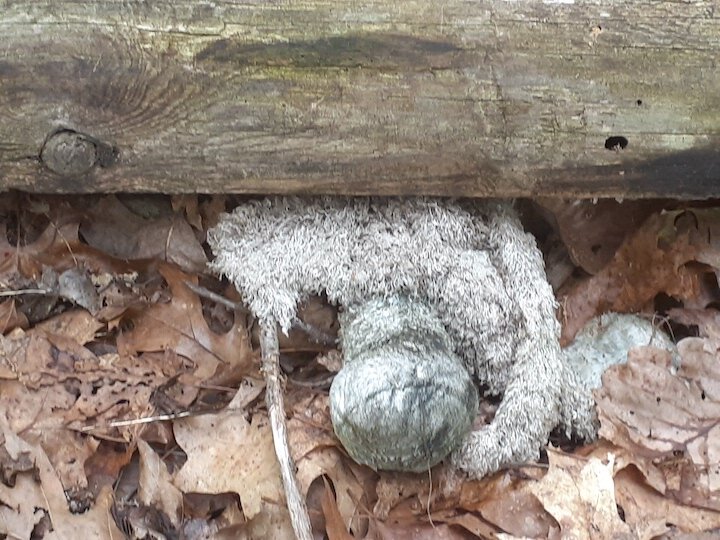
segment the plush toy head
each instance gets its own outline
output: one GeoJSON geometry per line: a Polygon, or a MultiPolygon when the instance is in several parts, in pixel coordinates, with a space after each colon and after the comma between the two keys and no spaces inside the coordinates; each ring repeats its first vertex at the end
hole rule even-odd
{"type": "Polygon", "coordinates": [[[368,301],[363,306],[348,309],[342,316],[343,339],[345,364],[334,380],[330,393],[331,413],[335,432],[350,455],[357,461],[377,469],[426,471],[460,445],[462,439],[469,432],[477,410],[478,392],[462,362],[453,352],[450,339],[439,320],[425,303],[399,296],[368,301]]]}

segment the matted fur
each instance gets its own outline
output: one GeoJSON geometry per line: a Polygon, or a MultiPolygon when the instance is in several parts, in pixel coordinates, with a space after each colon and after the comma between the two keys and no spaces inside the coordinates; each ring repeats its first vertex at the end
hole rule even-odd
{"type": "MultiPolygon", "coordinates": [[[[255,315],[265,322],[277,322],[285,332],[291,327],[299,303],[311,295],[322,294],[345,310],[341,320],[346,365],[357,357],[383,346],[383,332],[402,345],[392,353],[401,356],[408,343],[423,343],[429,334],[397,310],[385,310],[361,332],[348,333],[353,313],[364,312],[366,305],[401,298],[418,307],[418,314],[429,308],[448,334],[453,354],[443,354],[437,364],[447,368],[457,356],[478,387],[503,399],[491,424],[463,436],[451,456],[454,464],[479,478],[504,466],[536,459],[551,430],[557,426],[588,440],[596,435],[593,397],[563,362],[553,293],[545,277],[543,260],[532,236],[524,232],[510,203],[491,201],[458,201],[428,198],[313,198],[275,197],[244,203],[209,232],[209,241],[216,256],[211,268],[230,277],[255,315]]],[[[370,466],[419,470],[429,465],[425,455],[383,459],[384,452],[392,453],[398,436],[416,411],[397,407],[379,407],[376,401],[369,410],[356,411],[371,432],[373,417],[383,430],[345,444],[373,447],[348,449],[370,466]]],[[[363,392],[368,382],[363,377],[384,377],[379,384],[398,390],[412,387],[412,381],[378,373],[377,362],[367,372],[357,364],[352,368],[356,385],[344,384],[342,392],[363,392]]],[[[358,408],[364,399],[331,391],[331,407],[351,396],[358,408]]],[[[408,352],[410,363],[428,355],[432,347],[408,352]]],[[[452,369],[438,370],[438,378],[457,377],[452,369]]],[[[443,404],[455,415],[464,401],[443,404]]],[[[433,391],[432,386],[415,385],[419,392],[433,391]]],[[[444,389],[458,381],[438,381],[444,389]]],[[[437,417],[427,421],[437,425],[437,417]]]]}

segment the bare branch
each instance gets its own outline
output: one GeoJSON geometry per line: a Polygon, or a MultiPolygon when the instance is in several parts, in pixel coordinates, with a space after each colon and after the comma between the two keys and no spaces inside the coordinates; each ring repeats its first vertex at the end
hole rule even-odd
{"type": "Polygon", "coordinates": [[[221,295],[201,286],[195,284],[189,281],[184,281],[185,285],[192,291],[202,297],[220,304],[233,311],[246,309],[242,303],[234,302],[221,295]]]}
{"type": "Polygon", "coordinates": [[[309,518],[304,498],[300,491],[295,474],[295,466],[289,451],[289,447],[285,417],[283,391],[280,375],[278,338],[276,323],[261,323],[261,336],[260,341],[262,356],[262,367],[266,384],[266,400],[276,454],[280,467],[289,512],[296,537],[300,540],[312,540],[313,536],[309,518]]]}

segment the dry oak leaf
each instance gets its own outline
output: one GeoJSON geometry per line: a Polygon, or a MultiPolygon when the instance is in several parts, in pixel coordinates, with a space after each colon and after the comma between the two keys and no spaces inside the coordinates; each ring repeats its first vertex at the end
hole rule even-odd
{"type": "MultiPolygon", "coordinates": [[[[619,445],[655,458],[667,456],[677,450],[684,451],[701,446],[703,450],[694,450],[692,454],[699,465],[709,466],[707,451],[720,452],[720,440],[712,436],[720,421],[720,373],[716,356],[718,349],[712,342],[699,338],[687,338],[677,343],[682,362],[676,373],[669,352],[651,347],[641,347],[629,350],[628,363],[610,367],[603,376],[603,387],[595,391],[599,417],[601,421],[600,435],[619,445]]],[[[720,484],[713,485],[720,489],[720,484]]]]}
{"type": "Polygon", "coordinates": [[[650,540],[668,532],[700,533],[704,531],[713,531],[720,528],[720,513],[712,510],[684,505],[661,493],[648,485],[640,471],[633,466],[629,466],[617,471],[614,478],[615,484],[615,491],[618,504],[623,510],[626,522],[631,525],[640,540],[650,540]]]}
{"type": "Polygon", "coordinates": [[[27,317],[22,313],[17,310],[15,299],[9,299],[4,301],[0,301],[0,334],[3,334],[15,328],[27,328],[29,324],[27,317]]]}
{"type": "Polygon", "coordinates": [[[664,202],[655,200],[641,200],[619,201],[611,199],[592,200],[565,200],[554,198],[542,198],[535,201],[551,218],[565,245],[573,262],[591,274],[597,273],[611,260],[615,252],[629,234],[636,230],[649,215],[663,206],[664,202]]]}
{"type": "Polygon", "coordinates": [[[57,274],[72,268],[88,269],[94,274],[122,274],[133,268],[127,261],[114,259],[109,255],[81,242],[79,238],[79,225],[76,221],[70,220],[63,223],[51,223],[34,242],[25,245],[17,246],[10,244],[7,239],[5,224],[0,223],[0,282],[11,281],[13,277],[19,275],[25,278],[37,281],[41,278],[44,268],[52,268],[57,274]]]}
{"type": "Polygon", "coordinates": [[[610,453],[607,464],[594,457],[587,459],[565,454],[548,448],[549,466],[548,473],[538,482],[529,488],[560,525],[562,537],[593,540],[636,538],[629,526],[618,515],[613,479],[614,457],[610,453]]]}
{"type": "Polygon", "coordinates": [[[174,526],[179,527],[182,515],[183,495],[171,482],[171,476],[165,465],[149,444],[141,439],[137,441],[140,458],[140,468],[138,498],[140,502],[147,506],[153,506],[167,515],[174,526]]]}
{"type": "Polygon", "coordinates": [[[124,537],[117,528],[111,516],[112,493],[110,488],[102,488],[89,512],[77,515],[70,512],[65,494],[65,490],[50,461],[41,447],[30,444],[18,436],[10,427],[4,415],[0,413],[0,432],[9,455],[18,457],[22,452],[31,455],[37,470],[37,476],[27,473],[19,474],[14,488],[0,482],[0,533],[12,538],[30,538],[35,525],[40,526],[41,521],[49,519],[52,530],[43,536],[44,540],[65,540],[72,538],[120,539],[124,537]]]}
{"type": "Polygon", "coordinates": [[[459,508],[478,513],[488,522],[500,529],[516,537],[545,538],[556,536],[559,531],[557,523],[532,493],[530,487],[534,482],[529,475],[540,470],[527,469],[527,473],[519,476],[516,470],[508,470],[479,481],[465,481],[461,487],[460,498],[457,504],[459,508]]]}
{"type": "Polygon", "coordinates": [[[40,278],[44,266],[59,267],[67,268],[71,266],[76,266],[79,261],[76,257],[75,252],[79,254],[82,248],[78,238],[78,223],[71,222],[58,227],[53,224],[49,225],[34,242],[20,246],[14,246],[8,242],[5,224],[0,223],[0,276],[10,276],[17,274],[35,280],[40,278]]]}
{"type": "Polygon", "coordinates": [[[455,526],[444,523],[440,524],[428,523],[418,523],[414,524],[396,523],[389,522],[385,523],[373,519],[369,532],[365,538],[368,540],[465,540],[469,537],[465,526],[455,526]]]}
{"type": "Polygon", "coordinates": [[[76,309],[63,312],[34,326],[35,331],[41,331],[48,335],[62,336],[66,338],[72,339],[80,345],[84,345],[93,340],[98,330],[105,326],[86,310],[82,309],[76,309]]]}
{"type": "Polygon", "coordinates": [[[669,353],[653,348],[638,348],[630,351],[627,364],[615,366],[608,370],[603,377],[603,387],[596,392],[598,413],[601,422],[600,435],[636,455],[650,458],[665,475],[665,485],[659,490],[686,504],[720,511],[720,365],[717,359],[720,352],[720,341],[700,338],[687,338],[677,343],[681,361],[680,366],[675,374],[669,353]]]}
{"type": "Polygon", "coordinates": [[[168,283],[173,296],[169,303],[159,303],[150,305],[133,319],[133,328],[118,336],[117,344],[120,355],[131,355],[139,352],[173,350],[178,354],[191,360],[196,365],[195,378],[199,380],[205,380],[215,375],[219,367],[241,371],[247,374],[257,367],[249,343],[246,329],[240,320],[224,335],[217,334],[210,329],[203,315],[201,302],[198,296],[185,285],[185,280],[197,284],[197,278],[189,275],[170,265],[162,264],[158,270],[168,283]]]}
{"type": "Polygon", "coordinates": [[[179,215],[172,213],[152,219],[145,219],[129,209],[113,195],[101,199],[83,222],[80,230],[88,244],[114,257],[121,259],[156,259],[173,263],[190,272],[204,272],[207,261],[205,253],[189,223],[179,215]]]}
{"type": "Polygon", "coordinates": [[[327,393],[308,393],[306,389],[300,389],[288,396],[293,399],[287,399],[286,403],[292,403],[292,416],[288,423],[289,447],[297,469],[296,475],[303,493],[307,496],[313,482],[320,477],[328,477],[332,482],[336,495],[335,507],[342,518],[345,529],[361,535],[365,533],[367,528],[367,520],[362,517],[360,505],[368,506],[366,482],[368,469],[362,467],[345,456],[339,449],[339,442],[334,435],[329,412],[329,399],[327,393]]]}
{"type": "Polygon", "coordinates": [[[261,512],[264,502],[285,507],[284,491],[274,449],[272,436],[267,417],[255,414],[250,423],[244,416],[245,412],[227,407],[221,412],[176,420],[173,425],[176,441],[187,455],[187,462],[174,474],[173,484],[183,492],[211,493],[215,494],[233,492],[238,494],[247,519],[252,519],[261,512]]]}
{"type": "Polygon", "coordinates": [[[105,430],[103,426],[111,420],[135,418],[146,415],[151,408],[150,400],[154,389],[185,368],[180,358],[166,355],[159,359],[145,354],[140,357],[121,357],[112,354],[99,357],[73,339],[61,334],[47,334],[41,329],[32,329],[26,333],[17,329],[8,336],[0,336],[0,410],[4,410],[12,430],[24,433],[28,442],[42,446],[57,472],[65,489],[81,489],[87,486],[84,463],[97,449],[97,440],[88,433],[79,433],[90,422],[100,426],[91,433],[97,437],[128,440],[133,437],[135,426],[105,430]]]}
{"type": "MultiPolygon", "coordinates": [[[[4,371],[11,371],[27,390],[24,408],[17,409],[10,407],[5,410],[12,412],[11,422],[31,424],[39,428],[47,421],[57,428],[50,418],[61,418],[62,425],[80,428],[90,419],[98,421],[133,418],[147,409],[151,392],[171,377],[187,369],[182,359],[167,354],[160,358],[152,356],[131,357],[108,354],[99,357],[72,339],[57,335],[31,330],[26,334],[17,330],[7,337],[0,336],[0,365],[4,371]],[[44,401],[52,402],[52,406],[41,406],[44,401]],[[35,402],[40,408],[33,407],[30,402],[35,402]]],[[[7,397],[0,391],[0,403],[7,397]]]]}
{"type": "MultiPolygon", "coordinates": [[[[337,448],[331,448],[325,447],[311,452],[296,462],[297,471],[296,475],[303,493],[306,497],[313,480],[321,477],[326,481],[326,477],[332,481],[336,495],[333,499],[333,508],[341,519],[343,530],[361,534],[367,530],[367,521],[363,518],[361,504],[367,507],[368,502],[363,485],[355,474],[355,470],[360,467],[341,455],[337,448]]],[[[322,505],[323,511],[327,511],[325,501],[322,505]]],[[[292,448],[292,438],[289,443],[292,448]]],[[[333,512],[332,520],[336,517],[333,512]]],[[[326,512],[325,519],[329,518],[326,512]]]]}
{"type": "Polygon", "coordinates": [[[713,292],[704,290],[703,278],[709,269],[688,263],[699,262],[720,269],[720,211],[715,209],[689,211],[678,211],[652,215],[631,237],[627,238],[610,262],[596,274],[565,293],[561,299],[563,326],[562,338],[564,343],[570,342],[575,334],[594,316],[611,311],[623,313],[641,311],[661,292],[684,302],[687,307],[704,307],[715,298],[713,292]]]}
{"type": "Polygon", "coordinates": [[[321,503],[325,521],[325,528],[329,540],[352,540],[354,537],[347,532],[348,528],[346,522],[338,508],[337,502],[332,490],[326,478],[323,476],[324,489],[321,503]]]}
{"type": "Polygon", "coordinates": [[[261,539],[284,540],[297,540],[292,527],[288,510],[284,507],[271,502],[263,502],[260,512],[253,518],[242,523],[220,531],[212,537],[215,540],[257,540],[261,539]]]}

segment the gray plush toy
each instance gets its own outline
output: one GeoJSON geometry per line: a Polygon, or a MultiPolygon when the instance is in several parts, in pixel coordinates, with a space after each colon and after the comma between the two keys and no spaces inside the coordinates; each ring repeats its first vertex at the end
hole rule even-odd
{"type": "Polygon", "coordinates": [[[479,478],[504,466],[535,460],[554,427],[587,440],[594,437],[597,429],[592,395],[563,361],[553,294],[545,276],[542,257],[532,237],[524,232],[510,203],[462,201],[426,198],[401,199],[369,198],[274,198],[247,202],[228,215],[208,235],[216,258],[211,266],[231,279],[259,321],[289,330],[295,320],[298,304],[311,295],[325,294],[329,301],[340,306],[341,342],[345,364],[334,380],[330,394],[332,420],[337,435],[353,459],[377,469],[424,471],[449,455],[454,465],[479,478]],[[492,423],[472,431],[480,394],[503,397],[492,423]]]}

